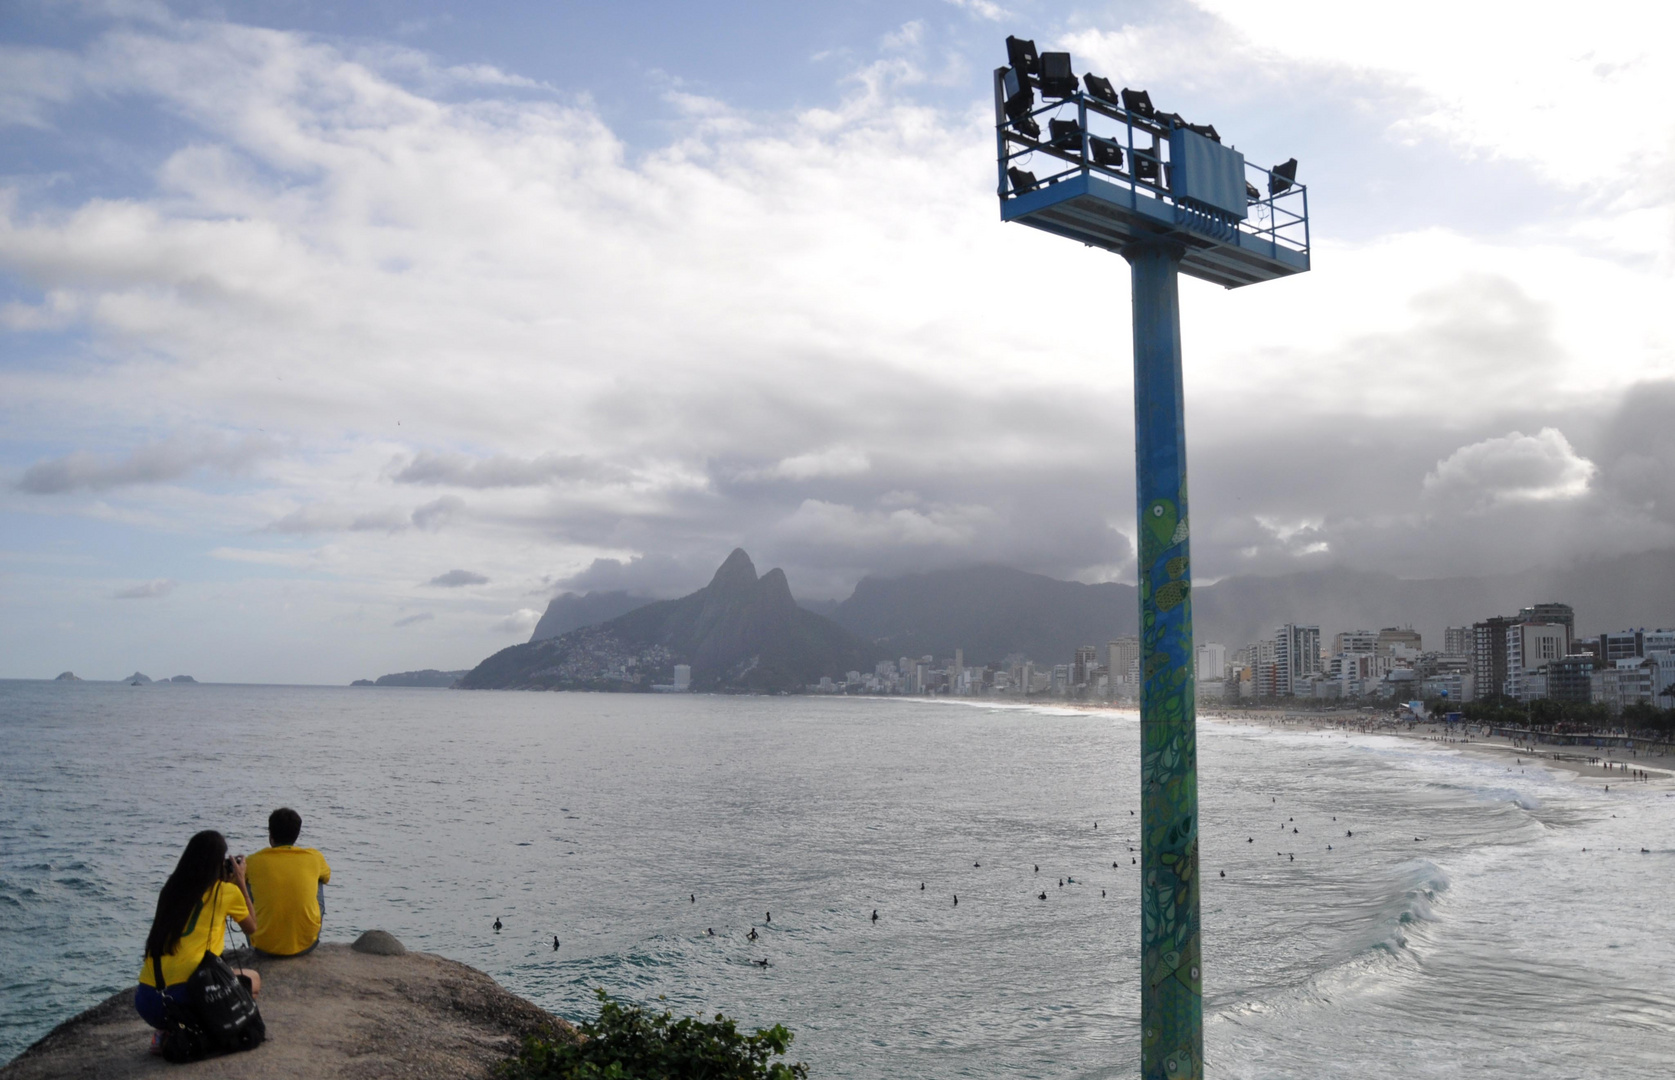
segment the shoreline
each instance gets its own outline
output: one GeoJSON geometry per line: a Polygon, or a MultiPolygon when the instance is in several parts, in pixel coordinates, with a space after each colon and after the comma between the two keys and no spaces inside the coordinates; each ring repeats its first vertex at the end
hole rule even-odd
{"type": "Polygon", "coordinates": [[[1232,713],[1218,710],[1201,713],[1198,718],[1220,723],[1266,726],[1270,730],[1350,733],[1387,736],[1498,763],[1566,772],[1579,781],[1598,781],[1603,788],[1616,784],[1675,790],[1675,756],[1604,748],[1556,748],[1522,744],[1504,736],[1478,734],[1452,738],[1442,725],[1426,722],[1402,725],[1369,722],[1359,714],[1354,718],[1307,712],[1232,713]],[[1645,773],[1645,780],[1635,777],[1635,769],[1645,773]]]}

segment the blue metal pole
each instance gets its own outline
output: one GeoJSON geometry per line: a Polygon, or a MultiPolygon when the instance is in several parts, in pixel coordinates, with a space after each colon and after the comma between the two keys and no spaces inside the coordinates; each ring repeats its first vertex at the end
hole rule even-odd
{"type": "Polygon", "coordinates": [[[1188,550],[1188,513],[1178,289],[1179,245],[1160,240],[1136,242],[1123,252],[1132,270],[1141,659],[1142,1077],[1146,1080],[1201,1080],[1203,1073],[1202,1002],[1197,823],[1195,700],[1188,550]]]}

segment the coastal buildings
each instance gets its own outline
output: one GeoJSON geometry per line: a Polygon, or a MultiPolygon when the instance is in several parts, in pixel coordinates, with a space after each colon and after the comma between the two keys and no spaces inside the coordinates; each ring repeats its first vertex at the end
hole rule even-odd
{"type": "MultiPolygon", "coordinates": [[[[1570,707],[1595,706],[1612,715],[1637,706],[1675,707],[1675,630],[1639,628],[1577,637],[1572,606],[1550,601],[1526,605],[1515,615],[1494,616],[1443,630],[1440,649],[1426,649],[1423,635],[1411,625],[1334,629],[1328,638],[1317,623],[1285,622],[1257,640],[1232,649],[1220,642],[1200,642],[1193,651],[1198,701],[1207,708],[1225,702],[1425,701],[1450,710],[1466,702],[1487,700],[1505,706],[1528,708],[1544,700],[1570,707]]],[[[1067,656],[1032,658],[1016,652],[998,660],[968,659],[964,647],[942,656],[902,657],[877,663],[871,672],[852,671],[808,687],[812,692],[1030,698],[1133,704],[1140,684],[1140,640],[1126,635],[1072,648],[1067,656]]],[[[676,684],[685,683],[677,666],[676,684]]]]}

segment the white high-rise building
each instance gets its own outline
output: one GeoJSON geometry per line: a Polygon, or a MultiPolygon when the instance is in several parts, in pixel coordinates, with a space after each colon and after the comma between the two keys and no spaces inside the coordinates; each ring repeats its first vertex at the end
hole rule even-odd
{"type": "Polygon", "coordinates": [[[1293,696],[1299,679],[1321,674],[1320,647],[1320,631],[1318,625],[1285,624],[1275,629],[1275,683],[1274,690],[1275,696],[1293,696]]]}
{"type": "Polygon", "coordinates": [[[1569,654],[1568,627],[1562,623],[1515,623],[1506,629],[1507,677],[1504,693],[1520,701],[1546,696],[1545,671],[1547,664],[1569,654]]]}
{"type": "Polygon", "coordinates": [[[1227,665],[1227,651],[1224,645],[1217,643],[1206,643],[1198,646],[1195,652],[1195,676],[1199,681],[1224,679],[1227,665]]]}

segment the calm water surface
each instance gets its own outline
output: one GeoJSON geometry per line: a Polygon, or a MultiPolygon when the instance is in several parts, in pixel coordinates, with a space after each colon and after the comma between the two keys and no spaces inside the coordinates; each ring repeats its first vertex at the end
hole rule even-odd
{"type": "MultiPolygon", "coordinates": [[[[333,865],[325,936],[341,941],[378,926],[419,948],[470,963],[563,1016],[588,1015],[592,989],[796,1030],[795,1052],[820,1077],[1129,1077],[1137,1074],[1137,726],[1132,715],[1060,713],[919,702],[0,682],[0,1061],[135,977],[155,894],[191,831],[218,827],[240,851],[263,846],[267,810],[289,803],[333,865]]],[[[1675,798],[1649,786],[1586,784],[1381,737],[1306,735],[1204,723],[1200,731],[1208,1056],[1212,1075],[1226,1077],[1659,1077],[1675,1072],[1675,798]]]]}

